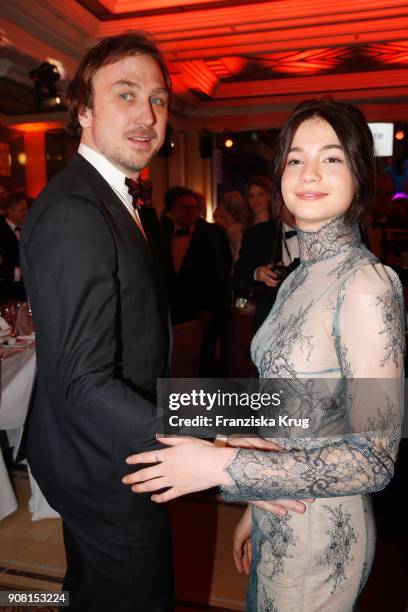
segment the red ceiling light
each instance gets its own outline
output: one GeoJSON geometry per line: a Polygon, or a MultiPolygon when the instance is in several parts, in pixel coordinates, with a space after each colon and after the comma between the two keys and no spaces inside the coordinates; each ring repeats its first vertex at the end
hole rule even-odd
{"type": "Polygon", "coordinates": [[[45,131],[60,129],[64,127],[64,121],[36,121],[38,122],[17,123],[9,125],[10,128],[22,131],[26,133],[41,132],[47,132],[45,131]]]}
{"type": "Polygon", "coordinates": [[[382,64],[397,64],[401,65],[408,64],[408,42],[403,41],[394,42],[385,44],[372,44],[367,46],[365,52],[375,60],[382,64]]]}
{"type": "Polygon", "coordinates": [[[330,48],[326,47],[324,48],[264,55],[258,58],[258,62],[266,68],[268,67],[277,72],[292,74],[310,74],[330,70],[336,67],[342,59],[350,54],[349,48],[330,48]]]}

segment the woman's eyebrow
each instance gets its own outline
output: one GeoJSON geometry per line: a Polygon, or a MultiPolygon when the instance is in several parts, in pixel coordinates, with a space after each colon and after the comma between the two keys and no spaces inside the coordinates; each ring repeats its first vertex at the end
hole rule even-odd
{"type": "Polygon", "coordinates": [[[343,147],[341,145],[335,144],[329,144],[327,145],[323,145],[325,146],[321,147],[320,151],[323,151],[334,148],[343,151],[343,147]]]}
{"type": "MultiPolygon", "coordinates": [[[[319,151],[323,151],[328,150],[334,148],[343,151],[343,147],[341,145],[335,144],[329,144],[322,146],[319,150],[319,151]]],[[[295,152],[300,152],[304,151],[302,147],[291,147],[288,152],[288,153],[295,152]]]]}

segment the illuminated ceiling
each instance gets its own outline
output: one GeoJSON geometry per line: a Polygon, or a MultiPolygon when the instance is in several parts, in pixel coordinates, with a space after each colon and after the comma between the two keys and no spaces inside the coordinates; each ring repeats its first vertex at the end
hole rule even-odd
{"type": "Polygon", "coordinates": [[[70,75],[84,51],[99,38],[132,29],[149,31],[159,43],[170,68],[175,94],[173,125],[188,128],[222,129],[277,126],[300,99],[328,94],[359,104],[370,120],[408,120],[408,8],[406,0],[347,0],[335,3],[324,0],[252,0],[30,0],[3,0],[0,12],[0,34],[19,52],[41,61],[47,56],[60,60],[70,75]]]}

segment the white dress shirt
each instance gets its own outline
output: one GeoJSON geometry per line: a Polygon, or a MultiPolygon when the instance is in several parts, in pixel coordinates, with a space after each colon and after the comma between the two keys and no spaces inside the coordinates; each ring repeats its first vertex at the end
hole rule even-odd
{"type": "Polygon", "coordinates": [[[144,237],[146,238],[139,215],[133,206],[133,200],[131,195],[129,194],[127,185],[125,183],[126,175],[112,164],[107,158],[95,150],[81,143],[78,149],[78,153],[84,157],[102,176],[106,180],[123,204],[138,226],[144,237]]]}

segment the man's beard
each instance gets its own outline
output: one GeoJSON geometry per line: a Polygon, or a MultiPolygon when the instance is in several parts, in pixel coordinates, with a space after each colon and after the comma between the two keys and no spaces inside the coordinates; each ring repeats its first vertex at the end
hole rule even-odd
{"type": "Polygon", "coordinates": [[[133,154],[122,149],[117,148],[113,150],[101,150],[101,153],[114,165],[122,169],[127,173],[138,173],[149,164],[150,161],[156,152],[156,148],[149,151],[134,152],[133,154]]]}

